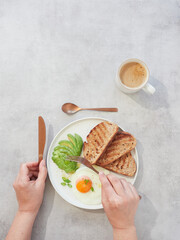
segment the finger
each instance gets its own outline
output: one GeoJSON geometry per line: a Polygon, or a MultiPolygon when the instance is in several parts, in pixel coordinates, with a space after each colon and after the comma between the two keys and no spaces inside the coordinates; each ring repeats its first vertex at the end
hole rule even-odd
{"type": "Polygon", "coordinates": [[[29,178],[30,180],[35,179],[37,179],[36,175],[35,177],[34,174],[30,173],[32,174],[29,174],[29,178]]]}
{"type": "Polygon", "coordinates": [[[31,179],[32,176],[35,176],[37,179],[39,172],[40,171],[30,171],[28,175],[31,179]]]}
{"type": "Polygon", "coordinates": [[[37,162],[28,162],[27,164],[26,162],[26,166],[29,168],[31,168],[36,167],[34,168],[39,167],[39,163],[37,162]]]}
{"type": "Polygon", "coordinates": [[[141,199],[141,197],[138,193],[133,185],[129,183],[131,190],[135,198],[141,199]]]}
{"type": "Polygon", "coordinates": [[[29,167],[27,168],[31,171],[39,171],[39,166],[35,167],[29,167]]]}
{"type": "Polygon", "coordinates": [[[25,163],[21,164],[21,165],[18,176],[18,180],[21,180],[27,182],[25,181],[29,181],[28,172],[29,174],[29,169],[27,167],[26,163],[25,163]]]}
{"type": "Polygon", "coordinates": [[[39,165],[39,172],[37,181],[40,183],[44,183],[46,179],[47,175],[47,170],[45,162],[45,160],[42,160],[40,164],[39,165]]]}
{"type": "Polygon", "coordinates": [[[130,187],[128,182],[124,179],[121,179],[121,182],[125,190],[125,193],[128,195],[132,196],[133,194],[130,187]]]}
{"type": "Polygon", "coordinates": [[[122,184],[119,178],[118,178],[112,174],[108,174],[110,175],[107,175],[107,177],[114,189],[117,194],[122,196],[123,194],[124,196],[124,189],[122,184]]]}
{"type": "Polygon", "coordinates": [[[131,197],[135,198],[134,192],[133,191],[131,187],[132,186],[131,183],[128,182],[130,193],[131,197]]]}
{"type": "Polygon", "coordinates": [[[29,170],[29,173],[39,173],[39,170],[29,170]]]}
{"type": "Polygon", "coordinates": [[[33,170],[39,170],[39,164],[38,166],[32,167],[27,167],[31,170],[35,169],[33,170]]]}
{"type": "Polygon", "coordinates": [[[99,174],[99,178],[101,182],[102,186],[102,199],[108,198],[109,197],[113,195],[114,195],[114,190],[111,185],[109,181],[104,173],[100,172],[99,174]]]}
{"type": "Polygon", "coordinates": [[[37,162],[30,162],[32,163],[27,163],[27,166],[29,170],[38,170],[39,172],[39,163],[37,162]]]}

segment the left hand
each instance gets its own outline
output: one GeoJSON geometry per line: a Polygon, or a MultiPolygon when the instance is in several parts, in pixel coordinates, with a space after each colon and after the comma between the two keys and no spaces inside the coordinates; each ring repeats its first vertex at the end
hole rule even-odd
{"type": "Polygon", "coordinates": [[[24,163],[21,165],[19,173],[13,185],[14,188],[16,192],[16,196],[18,201],[19,207],[19,212],[26,212],[31,213],[35,215],[37,214],[41,205],[43,198],[45,185],[45,181],[47,176],[47,169],[45,164],[45,160],[42,160],[40,164],[38,166],[38,162],[26,163],[24,163]]]}

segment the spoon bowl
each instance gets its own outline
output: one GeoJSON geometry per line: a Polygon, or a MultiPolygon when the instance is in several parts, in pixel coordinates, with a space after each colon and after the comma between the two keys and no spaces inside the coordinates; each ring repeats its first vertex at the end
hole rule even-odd
{"type": "Polygon", "coordinates": [[[62,105],[62,111],[65,113],[69,114],[73,114],[81,110],[78,106],[72,103],[66,103],[62,105]]]}

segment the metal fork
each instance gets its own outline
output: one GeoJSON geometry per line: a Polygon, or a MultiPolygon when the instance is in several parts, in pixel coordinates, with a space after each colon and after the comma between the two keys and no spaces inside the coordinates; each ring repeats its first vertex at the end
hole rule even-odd
{"type": "Polygon", "coordinates": [[[67,160],[81,163],[87,167],[91,169],[97,173],[98,174],[100,173],[92,166],[88,160],[82,157],[76,156],[67,156],[66,159],[67,160]]]}

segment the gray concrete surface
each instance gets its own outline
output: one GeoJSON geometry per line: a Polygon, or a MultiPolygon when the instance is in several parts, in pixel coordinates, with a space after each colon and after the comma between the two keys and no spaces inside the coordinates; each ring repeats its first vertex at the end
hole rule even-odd
{"type": "MultiPolygon", "coordinates": [[[[140,171],[135,185],[143,197],[139,206],[136,219],[137,232],[140,240],[154,240],[158,239],[169,240],[178,239],[180,232],[180,146],[180,83],[180,2],[173,0],[136,1],[130,0],[116,0],[112,1],[104,0],[95,1],[71,0],[12,0],[0,0],[0,164],[1,168],[0,175],[1,179],[0,190],[0,239],[4,238],[11,224],[17,208],[16,198],[12,187],[12,183],[17,174],[21,162],[37,160],[37,118],[39,114],[45,118],[48,129],[48,146],[56,133],[64,126],[72,121],[83,117],[98,116],[116,121],[125,129],[135,135],[138,140],[137,148],[139,153],[140,163],[140,171]],[[149,96],[142,92],[129,96],[122,93],[115,87],[114,78],[118,67],[123,60],[134,57],[144,60],[147,64],[151,74],[150,81],[157,89],[155,96],[149,96]],[[85,107],[119,107],[119,113],[81,112],[73,116],[67,116],[60,109],[62,103],[70,101],[85,107]]],[[[38,216],[33,229],[32,240],[38,240],[61,239],[65,240],[76,239],[88,240],[93,239],[112,239],[112,231],[103,211],[86,211],[72,206],[59,197],[47,179],[44,202],[38,216]]]]}

